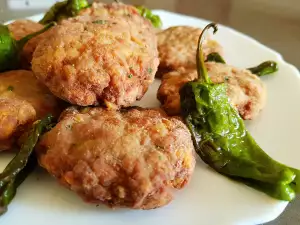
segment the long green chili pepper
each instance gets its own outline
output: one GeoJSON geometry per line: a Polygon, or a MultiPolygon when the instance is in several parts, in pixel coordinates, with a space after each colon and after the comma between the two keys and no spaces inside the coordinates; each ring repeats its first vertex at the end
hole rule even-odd
{"type": "Polygon", "coordinates": [[[206,26],[199,39],[197,54],[197,62],[198,80],[189,82],[183,86],[180,91],[182,115],[192,135],[196,151],[203,161],[218,172],[235,180],[242,182],[275,198],[280,200],[291,201],[300,190],[300,171],[277,162],[267,155],[259,146],[250,134],[246,129],[243,121],[236,110],[231,106],[226,93],[226,84],[215,84],[210,80],[204,63],[202,49],[202,34],[210,28],[214,28],[215,33],[218,27],[213,23],[206,26]]]}
{"type": "Polygon", "coordinates": [[[136,7],[138,10],[141,16],[151,21],[152,25],[156,28],[161,28],[162,26],[162,22],[159,16],[158,15],[154,15],[151,10],[143,6],[136,6],[136,7]]]}
{"type": "Polygon", "coordinates": [[[226,63],[222,56],[218,53],[216,52],[212,52],[214,53],[210,53],[206,58],[205,62],[215,62],[219,63],[226,64],[226,63]]]}
{"type": "Polygon", "coordinates": [[[258,76],[262,76],[274,73],[277,71],[278,71],[278,66],[276,62],[274,61],[266,61],[255,67],[249,68],[247,69],[249,70],[254,74],[256,74],[258,76]]]}
{"type": "Polygon", "coordinates": [[[19,40],[18,41],[14,39],[7,26],[3,25],[0,25],[0,72],[3,72],[9,70],[19,69],[20,67],[20,53],[27,42],[32,38],[44,32],[50,28],[51,27],[55,25],[55,23],[51,23],[46,25],[43,29],[34,33],[28,35],[19,40]]]}
{"type": "Polygon", "coordinates": [[[39,138],[45,131],[49,130],[51,126],[50,126],[53,120],[53,116],[50,115],[35,123],[32,128],[27,135],[27,139],[22,145],[20,151],[16,155],[10,162],[3,171],[0,175],[0,216],[7,211],[7,207],[14,197],[17,191],[18,186],[20,185],[33,170],[37,164],[37,162],[34,153],[33,155],[33,150],[39,138]]]}
{"type": "Polygon", "coordinates": [[[44,24],[46,24],[53,21],[58,22],[63,19],[76,16],[79,13],[81,9],[88,8],[89,4],[87,0],[66,0],[64,1],[55,3],[39,22],[39,23],[44,24]]]}
{"type": "Polygon", "coordinates": [[[7,210],[7,207],[16,195],[18,186],[22,184],[22,183],[35,168],[36,168],[37,164],[37,160],[34,154],[32,154],[29,158],[27,163],[25,167],[21,170],[19,174],[16,175],[16,177],[11,179],[4,188],[1,189],[0,204],[0,215],[4,214],[7,210]]]}

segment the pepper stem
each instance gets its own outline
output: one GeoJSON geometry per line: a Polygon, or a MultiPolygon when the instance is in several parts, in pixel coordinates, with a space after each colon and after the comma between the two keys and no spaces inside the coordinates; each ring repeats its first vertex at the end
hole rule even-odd
{"type": "Polygon", "coordinates": [[[54,22],[52,22],[44,26],[44,28],[39,31],[32,33],[24,37],[18,41],[17,40],[17,45],[19,49],[22,49],[29,40],[37,36],[42,33],[43,33],[53,26],[57,24],[54,22]]]}
{"type": "Polygon", "coordinates": [[[198,79],[203,81],[207,83],[211,83],[211,81],[208,75],[208,73],[204,63],[204,58],[203,51],[202,46],[203,48],[204,34],[205,33],[206,33],[208,29],[212,27],[214,29],[213,33],[215,34],[218,30],[217,24],[213,23],[210,23],[204,28],[198,40],[198,44],[196,57],[197,71],[198,75],[198,79]]]}

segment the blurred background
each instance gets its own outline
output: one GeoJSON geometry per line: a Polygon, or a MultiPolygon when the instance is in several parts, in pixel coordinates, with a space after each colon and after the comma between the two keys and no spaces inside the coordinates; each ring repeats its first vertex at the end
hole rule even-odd
{"type": "MultiPolygon", "coordinates": [[[[300,0],[210,0],[122,0],[126,3],[137,4],[142,4],[152,9],[162,9],[198,17],[214,21],[229,26],[253,37],[264,44],[279,52],[289,62],[300,68],[300,0]]],[[[56,2],[56,0],[0,0],[0,20],[3,22],[12,19],[28,16],[45,11],[50,6],[56,2]]],[[[112,2],[112,0],[104,0],[101,2],[112,2]]]]}

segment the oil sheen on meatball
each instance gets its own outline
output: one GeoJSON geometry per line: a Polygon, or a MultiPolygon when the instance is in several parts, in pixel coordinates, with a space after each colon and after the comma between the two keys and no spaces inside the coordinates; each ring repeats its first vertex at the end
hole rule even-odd
{"type": "Polygon", "coordinates": [[[151,83],[154,81],[154,77],[159,63],[156,37],[153,29],[148,21],[140,16],[137,11],[133,11],[124,18],[111,17],[105,14],[101,16],[89,15],[83,15],[63,21],[48,32],[47,40],[42,41],[38,46],[34,54],[32,65],[33,70],[38,78],[57,96],[71,103],[83,106],[105,104],[109,107],[119,108],[121,106],[129,106],[137,100],[141,99],[151,83]]]}
{"type": "Polygon", "coordinates": [[[23,70],[19,70],[15,71],[11,71],[0,74],[0,151],[9,149],[15,143],[16,139],[21,134],[23,129],[34,121],[43,117],[50,113],[55,116],[58,116],[60,112],[59,102],[57,100],[49,91],[45,86],[38,82],[32,72],[23,70]]]}
{"type": "MultiPolygon", "coordinates": [[[[266,100],[266,87],[259,77],[244,69],[240,69],[224,64],[212,62],[207,62],[206,65],[211,80],[215,83],[227,83],[227,94],[232,105],[234,107],[238,110],[243,119],[248,120],[255,118],[265,106],[266,100]]],[[[157,95],[158,98],[162,104],[162,108],[170,115],[180,115],[180,99],[179,90],[187,82],[197,79],[197,70],[186,70],[182,68],[177,71],[170,72],[164,75],[160,86],[157,95]]]]}
{"type": "Polygon", "coordinates": [[[85,201],[95,203],[103,203],[111,207],[127,207],[135,209],[151,209],[167,205],[173,198],[172,193],[174,189],[180,189],[187,185],[192,175],[195,165],[195,157],[193,144],[190,133],[186,127],[179,119],[166,116],[163,111],[133,108],[120,111],[108,110],[100,108],[86,108],[79,111],[73,108],[69,108],[62,115],[58,124],[50,131],[44,135],[38,145],[37,150],[40,165],[43,167],[61,183],[70,189],[78,193],[85,201]]]}

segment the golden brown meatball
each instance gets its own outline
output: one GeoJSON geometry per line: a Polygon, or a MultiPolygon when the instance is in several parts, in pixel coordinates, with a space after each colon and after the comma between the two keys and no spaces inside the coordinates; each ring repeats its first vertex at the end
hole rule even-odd
{"type": "MultiPolygon", "coordinates": [[[[198,28],[194,27],[186,26],[175,26],[167,29],[157,34],[158,40],[158,47],[160,63],[158,76],[160,77],[163,73],[178,69],[181,67],[188,69],[192,69],[196,68],[196,53],[198,40],[202,30],[198,28]]],[[[209,54],[213,52],[217,52],[221,55],[223,54],[223,50],[220,44],[213,40],[208,37],[204,43],[203,48],[203,52],[205,57],[209,54]]]]}
{"type": "MultiPolygon", "coordinates": [[[[12,23],[8,25],[9,30],[11,31],[15,39],[18,40],[30,34],[38,31],[42,29],[43,29],[43,25],[40,24],[30,20],[23,19],[21,20],[17,20],[12,23]]],[[[46,37],[46,33],[42,33],[28,41],[29,42],[25,45],[21,54],[22,66],[25,70],[31,67],[31,62],[33,53],[35,50],[38,44],[42,39],[46,37]]]]}
{"type": "MultiPolygon", "coordinates": [[[[152,83],[159,63],[158,59],[157,44],[156,38],[152,28],[141,31],[142,28],[130,21],[133,17],[127,17],[127,19],[98,17],[86,15],[63,21],[61,24],[54,27],[48,32],[47,39],[40,42],[35,52],[32,62],[32,68],[38,79],[46,85],[57,96],[71,103],[83,106],[92,105],[97,105],[104,102],[107,106],[112,107],[128,106],[137,100],[141,99],[151,83],[152,83]]],[[[148,21],[141,17],[141,18],[147,25],[148,21]]]]}
{"type": "Polygon", "coordinates": [[[0,74],[0,150],[6,150],[12,147],[13,144],[26,126],[34,121],[43,117],[50,113],[57,117],[60,112],[60,107],[57,100],[48,90],[44,85],[40,84],[31,71],[19,70],[17,71],[11,71],[0,74]]]}
{"type": "Polygon", "coordinates": [[[150,209],[160,207],[172,201],[172,190],[182,188],[190,181],[195,165],[195,155],[190,133],[186,127],[179,119],[167,117],[162,111],[136,108],[119,111],[107,110],[100,108],[87,108],[80,111],[71,108],[63,113],[58,124],[50,131],[44,135],[38,145],[37,150],[40,165],[67,187],[76,192],[87,202],[98,203],[103,203],[111,207],[127,207],[137,209],[150,209]]]}
{"type": "MultiPolygon", "coordinates": [[[[263,108],[266,102],[266,87],[259,77],[251,73],[250,71],[236,68],[228,65],[212,62],[207,62],[206,65],[211,80],[215,83],[227,83],[227,93],[231,103],[239,112],[243,119],[248,120],[255,118],[263,108]]],[[[162,81],[157,94],[158,98],[162,104],[162,108],[170,115],[180,115],[180,99],[179,90],[184,84],[197,78],[197,70],[186,70],[182,68],[178,70],[168,73],[163,76],[162,81]]]]}

